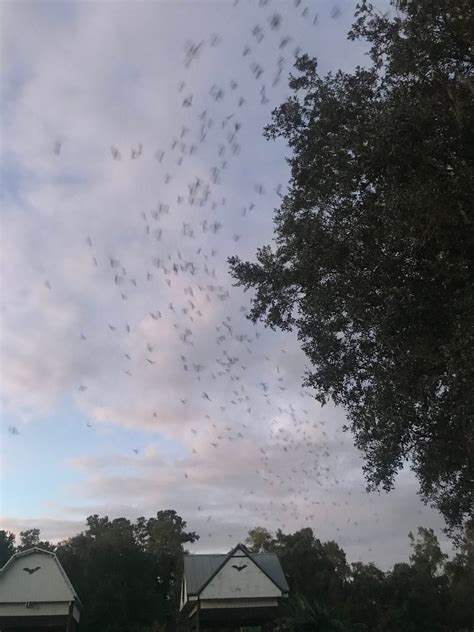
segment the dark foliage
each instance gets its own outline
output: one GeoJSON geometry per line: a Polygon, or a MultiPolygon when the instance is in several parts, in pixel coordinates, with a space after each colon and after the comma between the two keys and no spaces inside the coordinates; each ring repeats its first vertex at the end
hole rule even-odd
{"type": "Polygon", "coordinates": [[[4,530],[0,530],[0,569],[16,551],[15,542],[16,538],[14,534],[10,532],[4,530]]]}
{"type": "Polygon", "coordinates": [[[256,264],[231,257],[231,271],[238,284],[255,290],[251,319],[264,321],[270,328],[295,329],[312,366],[304,380],[322,404],[330,399],[345,407],[357,446],[364,452],[368,487],[392,488],[397,473],[407,460],[417,475],[423,498],[440,508],[450,528],[459,528],[472,513],[474,466],[474,263],[474,92],[472,34],[474,30],[474,5],[471,0],[398,0],[395,18],[384,16],[364,1],[358,8],[350,39],[364,38],[369,42],[371,65],[320,77],[315,60],[303,55],[296,62],[297,75],[289,82],[295,94],[273,112],[273,121],[266,129],[267,138],[284,137],[290,148],[291,182],[275,218],[275,245],[260,248],[256,264]]]}
{"type": "Polygon", "coordinates": [[[81,628],[89,632],[175,632],[177,628],[180,586],[184,546],[197,540],[197,533],[186,531],[186,522],[173,510],[166,510],[149,519],[141,517],[134,523],[124,518],[111,520],[106,516],[91,515],[87,519],[87,527],[85,531],[55,546],[48,542],[41,542],[39,529],[31,529],[20,534],[20,545],[15,548],[15,535],[0,530],[0,560],[3,565],[14,552],[37,546],[55,551],[84,605],[84,612],[81,628]]]}
{"type": "MultiPolygon", "coordinates": [[[[432,530],[420,528],[416,537],[410,534],[412,553],[409,562],[397,563],[390,572],[384,572],[371,563],[348,563],[341,547],[334,541],[320,542],[310,527],[291,534],[278,530],[275,535],[260,527],[251,530],[246,544],[253,551],[278,553],[290,588],[290,598],[283,606],[273,629],[288,632],[395,632],[402,630],[412,632],[470,632],[474,626],[474,611],[471,600],[474,577],[474,524],[468,523],[463,535],[459,537],[457,553],[451,561],[442,552],[432,530]]],[[[159,511],[156,518],[140,518],[134,523],[124,518],[112,520],[95,515],[88,518],[86,531],[58,545],[56,552],[84,604],[81,632],[160,632],[186,630],[186,622],[178,618],[178,592],[182,571],[183,544],[197,540],[196,533],[185,531],[186,523],[173,511],[159,511]]],[[[12,534],[0,530],[0,550],[5,559],[16,551],[12,534]]]]}
{"type": "Polygon", "coordinates": [[[474,578],[474,531],[469,523],[459,543],[459,551],[452,561],[447,561],[432,530],[420,528],[416,538],[410,533],[412,552],[409,563],[398,563],[390,572],[383,572],[371,563],[347,563],[344,551],[333,541],[321,543],[309,527],[292,534],[284,534],[279,530],[274,537],[264,529],[254,529],[249,532],[248,544],[251,549],[274,551],[278,553],[290,587],[290,602],[283,608],[279,629],[283,632],[323,631],[328,632],[398,632],[403,629],[412,632],[468,632],[474,626],[474,611],[468,594],[474,578]],[[263,532],[266,532],[265,547],[261,545],[263,532]]]}

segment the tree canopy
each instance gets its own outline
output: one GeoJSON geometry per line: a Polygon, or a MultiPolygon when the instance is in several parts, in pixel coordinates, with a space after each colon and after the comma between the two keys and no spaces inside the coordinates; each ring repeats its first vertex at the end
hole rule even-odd
{"type": "MultiPolygon", "coordinates": [[[[349,562],[343,549],[333,540],[322,542],[309,526],[288,534],[258,526],[250,530],[246,542],[253,552],[277,552],[289,584],[290,596],[282,605],[273,629],[285,632],[398,632],[403,629],[412,632],[467,632],[473,630],[474,618],[471,595],[474,582],[474,525],[471,521],[459,538],[457,553],[450,560],[442,551],[433,530],[420,527],[416,535],[410,534],[411,554],[409,560],[395,564],[391,570],[383,571],[373,563],[349,562]]],[[[186,524],[174,510],[165,510],[150,518],[140,518],[134,522],[124,518],[110,519],[106,516],[90,515],[85,531],[53,547],[84,605],[81,627],[82,632],[174,632],[187,629],[186,622],[178,616],[183,546],[196,540],[197,534],[186,531],[186,524]]],[[[0,530],[0,551],[3,563],[23,546],[15,547],[15,535],[0,530]]],[[[39,542],[40,532],[34,529],[39,542]]]]}
{"type": "Polygon", "coordinates": [[[254,263],[230,257],[231,271],[238,285],[255,290],[250,318],[271,327],[295,331],[312,366],[305,375],[305,385],[312,388],[322,405],[330,399],[344,407],[357,445],[365,455],[365,471],[369,488],[392,489],[397,473],[408,461],[418,477],[422,498],[438,507],[452,529],[472,515],[474,463],[473,413],[474,409],[474,240],[472,202],[474,198],[474,94],[472,34],[474,30],[474,4],[469,0],[398,0],[394,17],[382,15],[365,1],[359,5],[349,39],[366,38],[370,48],[368,66],[319,76],[317,61],[304,54],[295,61],[296,73],[289,81],[294,95],[273,111],[273,121],[264,131],[269,139],[284,137],[290,149],[291,181],[275,217],[275,244],[259,248],[254,263]]]}
{"type": "Polygon", "coordinates": [[[199,537],[195,532],[187,531],[185,521],[173,510],[161,510],[152,518],[139,517],[134,523],[125,518],[110,519],[106,516],[92,515],[88,517],[85,531],[56,545],[40,540],[40,529],[31,529],[20,533],[20,545],[16,547],[14,534],[0,530],[0,556],[2,566],[13,553],[37,546],[50,550],[54,550],[84,604],[84,614],[81,628],[90,632],[135,632],[146,630],[157,632],[175,632],[177,628],[180,585],[185,545],[196,541],[199,537]]]}
{"type": "Polygon", "coordinates": [[[290,600],[282,609],[279,630],[294,632],[311,632],[315,630],[330,632],[398,632],[403,629],[412,632],[429,630],[439,632],[467,632],[474,625],[474,614],[468,594],[474,578],[473,524],[469,521],[460,539],[457,555],[449,562],[432,530],[420,527],[416,535],[409,534],[412,552],[409,561],[397,563],[390,571],[382,571],[374,563],[348,562],[344,550],[334,541],[321,542],[309,527],[288,535],[279,530],[274,535],[267,528],[257,527],[250,530],[247,543],[251,550],[277,552],[290,587],[290,600]]]}
{"type": "Polygon", "coordinates": [[[15,543],[16,539],[15,534],[4,530],[0,530],[0,569],[16,551],[15,543]]]}

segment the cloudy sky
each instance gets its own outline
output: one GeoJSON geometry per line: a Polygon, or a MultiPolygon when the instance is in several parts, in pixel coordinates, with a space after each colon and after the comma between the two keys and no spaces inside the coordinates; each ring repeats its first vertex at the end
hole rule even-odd
{"type": "Polygon", "coordinates": [[[288,96],[287,78],[298,50],[318,57],[321,73],[366,63],[364,44],[345,40],[356,4],[350,0],[266,0],[219,0],[55,2],[3,2],[1,6],[2,194],[1,251],[1,525],[14,531],[38,525],[55,542],[82,529],[88,514],[135,517],[174,507],[201,536],[195,551],[226,551],[256,525],[289,531],[310,525],[320,539],[336,539],[352,560],[375,561],[384,567],[408,556],[408,532],[423,524],[440,532],[442,519],[419,502],[415,480],[405,471],[391,494],[366,494],[360,459],[349,434],[343,433],[344,411],[328,406],[322,409],[301,386],[306,364],[295,337],[252,325],[245,319],[251,297],[232,285],[226,260],[232,254],[252,258],[257,247],[272,240],[272,218],[288,179],[284,144],[265,140],[261,132],[273,109],[288,96]]]}

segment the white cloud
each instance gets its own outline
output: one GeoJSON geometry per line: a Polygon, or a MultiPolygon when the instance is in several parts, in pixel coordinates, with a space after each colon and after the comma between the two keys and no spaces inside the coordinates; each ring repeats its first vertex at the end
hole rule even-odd
{"type": "MultiPolygon", "coordinates": [[[[398,538],[392,554],[405,550],[405,530],[420,507],[412,480],[397,493],[397,523],[391,521],[392,501],[363,495],[359,458],[348,436],[341,437],[342,412],[322,409],[301,391],[305,362],[294,336],[265,331],[245,321],[248,298],[231,285],[226,259],[233,252],[252,257],[256,247],[271,239],[273,210],[279,200],[272,190],[288,176],[281,144],[269,145],[260,133],[272,110],[286,95],[285,81],[297,43],[319,54],[322,68],[349,67],[362,60],[362,48],[344,43],[353,5],[343,3],[341,21],[329,18],[329,7],[321,2],[319,24],[315,28],[285,5],[282,33],[266,32],[264,41],[257,45],[251,27],[267,24],[268,9],[197,3],[72,3],[56,14],[56,5],[21,3],[2,4],[3,66],[6,108],[1,130],[6,169],[1,244],[2,338],[1,391],[6,412],[20,420],[56,414],[61,401],[69,400],[92,422],[91,437],[101,428],[149,431],[149,447],[135,456],[128,446],[92,457],[88,454],[64,465],[82,476],[73,489],[74,504],[67,508],[43,491],[49,517],[4,519],[3,524],[15,530],[33,524],[43,527],[48,538],[59,539],[78,530],[86,513],[151,514],[159,507],[174,506],[204,537],[199,546],[217,549],[261,522],[290,529],[312,524],[320,537],[342,539],[353,556],[370,557],[366,541],[373,540],[373,553],[382,561],[392,560],[381,538],[398,538]],[[158,435],[180,443],[184,456],[170,458],[161,449],[158,435]],[[201,56],[184,68],[185,43],[204,41],[201,56]],[[281,84],[271,89],[279,55],[286,59],[281,84]],[[265,67],[264,79],[256,81],[250,67],[253,61],[265,67]],[[293,39],[285,49],[277,48],[286,33],[293,39]],[[222,44],[211,46],[213,32],[221,33],[222,44]],[[112,160],[111,145],[119,148],[121,160],[112,160]],[[253,50],[246,58],[241,53],[247,43],[253,50]],[[187,109],[182,102],[192,94],[192,105],[187,109]],[[142,155],[130,159],[142,142],[142,155]],[[218,165],[220,184],[212,182],[218,165]],[[164,150],[162,163],[154,154],[164,150]],[[264,196],[254,189],[261,183],[264,196]]],[[[433,513],[419,516],[436,523],[433,513]]]]}

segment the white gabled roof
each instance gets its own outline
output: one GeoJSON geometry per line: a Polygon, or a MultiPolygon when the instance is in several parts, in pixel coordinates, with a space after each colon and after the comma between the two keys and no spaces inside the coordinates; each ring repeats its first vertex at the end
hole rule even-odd
{"type": "Polygon", "coordinates": [[[187,595],[199,595],[204,588],[216,575],[232,557],[240,551],[242,555],[247,556],[277,587],[284,594],[289,592],[289,588],[279,560],[276,554],[272,553],[261,553],[255,554],[250,552],[244,545],[239,543],[227,554],[188,554],[184,556],[184,577],[186,581],[187,595]]]}
{"type": "Polygon", "coordinates": [[[75,601],[78,605],[82,606],[79,598],[55,553],[36,547],[19,552],[13,555],[0,570],[0,603],[51,602],[66,602],[75,601]]]}

